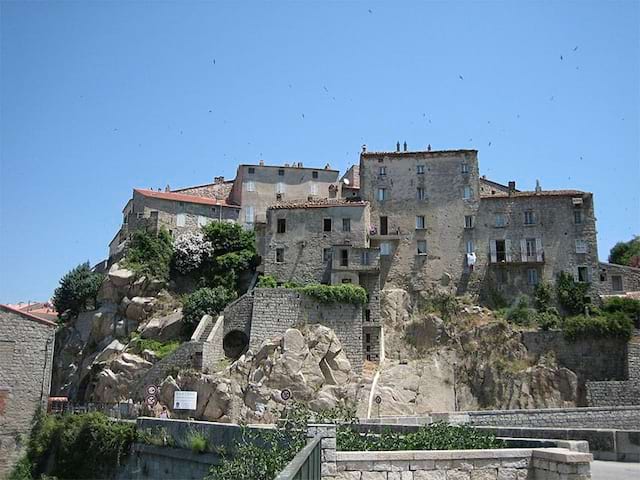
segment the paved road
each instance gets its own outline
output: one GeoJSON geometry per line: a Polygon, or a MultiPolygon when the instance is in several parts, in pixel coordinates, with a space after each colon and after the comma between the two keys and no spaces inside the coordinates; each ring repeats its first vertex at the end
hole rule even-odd
{"type": "Polygon", "coordinates": [[[596,461],[591,464],[592,480],[640,480],[640,463],[628,463],[604,461],[596,461]]]}

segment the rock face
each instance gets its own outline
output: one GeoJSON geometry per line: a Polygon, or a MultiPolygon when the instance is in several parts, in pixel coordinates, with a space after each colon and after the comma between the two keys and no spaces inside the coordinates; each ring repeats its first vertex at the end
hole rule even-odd
{"type": "Polygon", "coordinates": [[[141,331],[141,337],[147,339],[155,339],[161,341],[166,341],[170,339],[177,338],[181,333],[184,324],[182,310],[181,308],[168,315],[149,320],[141,331]]]}
{"type": "MultiPolygon", "coordinates": [[[[306,403],[313,409],[318,410],[355,401],[358,385],[350,364],[335,333],[330,329],[321,325],[311,325],[295,329],[288,329],[283,336],[265,341],[255,353],[249,351],[224,371],[213,375],[184,374],[175,379],[168,377],[165,381],[173,393],[176,388],[199,391],[199,410],[195,414],[212,421],[237,421],[241,419],[251,422],[273,422],[286,404],[282,397],[282,391],[288,389],[291,393],[291,400],[306,403]]],[[[168,407],[172,407],[171,398],[163,398],[168,407]]]]}

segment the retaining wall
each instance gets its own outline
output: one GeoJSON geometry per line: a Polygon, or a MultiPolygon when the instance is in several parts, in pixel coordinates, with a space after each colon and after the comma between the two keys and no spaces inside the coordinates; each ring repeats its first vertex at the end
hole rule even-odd
{"type": "Polygon", "coordinates": [[[204,351],[202,342],[194,341],[188,341],[179,346],[176,350],[166,357],[154,364],[144,375],[138,382],[131,393],[133,400],[142,400],[145,393],[143,388],[147,385],[157,385],[169,375],[172,371],[187,368],[193,367],[195,358],[204,351]]]}
{"type": "Polygon", "coordinates": [[[219,316],[216,321],[212,330],[204,341],[202,349],[202,369],[204,373],[211,373],[215,371],[220,361],[225,358],[223,345],[224,316],[219,316]]]}

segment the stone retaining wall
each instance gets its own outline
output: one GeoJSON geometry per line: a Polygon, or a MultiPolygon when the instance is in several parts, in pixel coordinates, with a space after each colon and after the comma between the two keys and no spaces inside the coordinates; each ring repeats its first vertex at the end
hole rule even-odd
{"type": "Polygon", "coordinates": [[[230,304],[223,310],[224,322],[224,336],[233,330],[238,330],[243,332],[248,336],[250,335],[253,306],[253,295],[250,293],[246,293],[230,304]]]}
{"type": "Polygon", "coordinates": [[[205,373],[211,373],[215,371],[220,361],[224,359],[225,357],[223,345],[224,316],[219,316],[216,321],[212,330],[204,342],[202,350],[202,371],[205,373]]]}
{"type": "Polygon", "coordinates": [[[144,387],[147,385],[157,385],[169,375],[172,371],[181,369],[194,367],[194,359],[203,352],[203,343],[196,341],[189,341],[180,345],[176,350],[166,357],[156,363],[148,370],[131,391],[131,395],[134,400],[144,400],[144,387]]]}

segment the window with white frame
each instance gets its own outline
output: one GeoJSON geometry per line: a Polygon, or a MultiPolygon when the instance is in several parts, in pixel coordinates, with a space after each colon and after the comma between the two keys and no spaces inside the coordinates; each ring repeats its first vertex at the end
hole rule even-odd
{"type": "Polygon", "coordinates": [[[426,255],[427,253],[427,241],[425,240],[417,240],[417,254],[420,255],[426,255]]]}
{"type": "Polygon", "coordinates": [[[255,217],[255,211],[253,206],[249,206],[245,207],[245,223],[252,224],[254,223],[255,217]]]}
{"type": "Polygon", "coordinates": [[[370,261],[370,257],[369,252],[368,250],[362,250],[361,253],[361,264],[364,265],[369,265],[370,261]]]}
{"type": "Polygon", "coordinates": [[[178,213],[176,217],[176,223],[177,227],[185,227],[186,225],[186,214],[184,213],[178,213]]]}
{"type": "Polygon", "coordinates": [[[318,186],[316,183],[312,182],[311,184],[310,182],[310,194],[313,195],[318,195],[318,186]]]}
{"type": "Polygon", "coordinates": [[[343,218],[342,221],[342,231],[345,232],[350,232],[351,230],[351,219],[349,218],[343,218]]]}
{"type": "Polygon", "coordinates": [[[332,259],[332,248],[324,248],[323,251],[323,262],[330,262],[332,259]]]}
{"type": "Polygon", "coordinates": [[[526,240],[526,253],[527,257],[531,258],[532,257],[536,257],[537,250],[536,247],[536,239],[534,238],[529,238],[527,239],[526,240]]]}
{"type": "Polygon", "coordinates": [[[424,174],[425,172],[425,165],[417,165],[417,174],[424,174]]]}
{"type": "Polygon", "coordinates": [[[466,229],[470,229],[474,227],[474,217],[471,215],[466,215],[464,218],[464,225],[466,229]]]}
{"type": "Polygon", "coordinates": [[[385,176],[387,172],[386,167],[387,166],[379,166],[379,172],[378,172],[380,176],[385,176]]]}
{"type": "Polygon", "coordinates": [[[249,167],[248,170],[248,174],[254,174],[255,172],[255,168],[253,167],[249,167]]]}
{"type": "Polygon", "coordinates": [[[416,222],[416,226],[415,228],[419,230],[421,229],[425,229],[425,216],[421,215],[415,217],[416,222]]]}
{"type": "Polygon", "coordinates": [[[472,197],[472,190],[470,186],[466,185],[465,184],[463,191],[463,198],[466,199],[471,199],[472,197]]]}
{"type": "Polygon", "coordinates": [[[586,240],[584,239],[576,239],[575,242],[576,253],[584,254],[588,253],[588,244],[586,240]]]}
{"type": "Polygon", "coordinates": [[[582,209],[577,208],[576,210],[575,208],[573,212],[574,216],[574,224],[578,225],[583,223],[583,213],[582,209]]]}
{"type": "Polygon", "coordinates": [[[535,269],[528,269],[527,272],[527,276],[528,284],[531,285],[537,285],[538,283],[538,271],[535,269]]]}
{"type": "Polygon", "coordinates": [[[472,240],[468,240],[466,243],[466,253],[471,254],[472,252],[473,254],[475,250],[474,247],[474,241],[472,240]]]}
{"type": "Polygon", "coordinates": [[[278,182],[276,185],[276,192],[277,194],[281,194],[285,193],[285,183],[283,182],[278,182]]]}
{"type": "Polygon", "coordinates": [[[461,166],[461,173],[465,174],[468,173],[469,173],[469,167],[468,163],[462,163],[461,166]]]}
{"type": "Polygon", "coordinates": [[[380,255],[382,255],[387,256],[391,254],[391,244],[388,242],[382,242],[380,245],[380,255]]]}
{"type": "Polygon", "coordinates": [[[528,210],[524,212],[524,224],[527,225],[531,225],[535,224],[535,214],[533,210],[528,210]]]}
{"type": "Polygon", "coordinates": [[[425,200],[426,198],[425,192],[425,188],[421,187],[418,187],[416,191],[416,199],[420,201],[425,200]]]}
{"type": "Polygon", "coordinates": [[[387,193],[386,192],[386,188],[378,188],[377,193],[377,197],[378,201],[382,201],[386,200],[387,193]]]}
{"type": "Polygon", "coordinates": [[[251,180],[245,182],[245,190],[248,192],[255,192],[255,182],[251,180]]]}
{"type": "Polygon", "coordinates": [[[495,227],[505,227],[506,225],[506,218],[505,214],[501,213],[496,213],[495,216],[495,227]]]}

